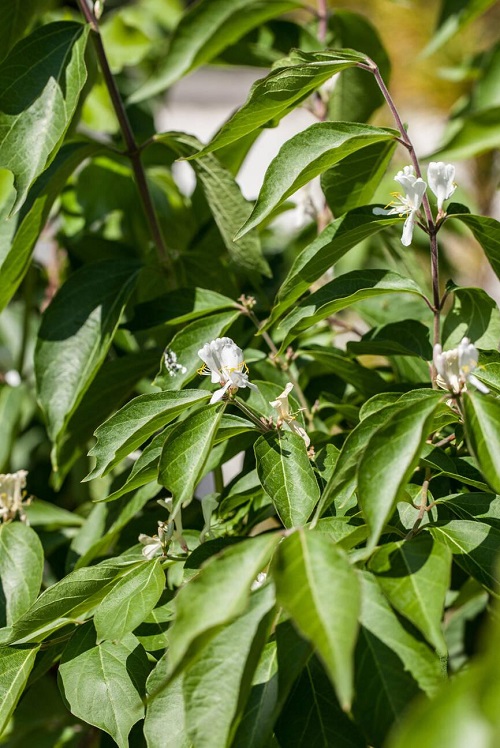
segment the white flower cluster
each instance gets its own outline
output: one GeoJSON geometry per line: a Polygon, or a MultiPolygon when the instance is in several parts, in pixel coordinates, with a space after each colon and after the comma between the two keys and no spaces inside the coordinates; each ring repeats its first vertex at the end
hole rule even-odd
{"type": "Polygon", "coordinates": [[[26,499],[25,491],[27,470],[20,470],[11,474],[0,474],[0,521],[5,522],[13,520],[18,514],[21,521],[27,522],[27,518],[23,508],[27,506],[32,502],[30,498],[26,499]]]}
{"type": "Polygon", "coordinates": [[[170,376],[175,376],[178,372],[185,374],[187,371],[186,367],[180,364],[177,359],[177,354],[171,349],[167,348],[164,353],[164,361],[165,367],[170,376]]]}
{"type": "Polygon", "coordinates": [[[230,337],[222,337],[205,344],[197,353],[204,363],[203,367],[199,370],[199,374],[211,376],[212,383],[217,383],[222,387],[211,396],[210,404],[219,402],[228,391],[234,392],[239,388],[248,387],[257,391],[256,386],[248,380],[248,369],[244,360],[243,353],[240,347],[236,345],[230,337]]]}
{"type": "MultiPolygon", "coordinates": [[[[392,204],[392,208],[388,209],[374,208],[374,213],[378,215],[395,215],[406,216],[401,241],[404,246],[409,246],[412,240],[415,221],[419,213],[423,197],[427,188],[427,183],[420,177],[415,176],[414,166],[405,166],[394,178],[403,188],[405,194],[393,193],[395,200],[392,204]]],[[[430,162],[427,174],[428,186],[437,198],[438,217],[442,214],[444,201],[449,199],[453,194],[456,188],[454,181],[455,169],[453,165],[442,162],[430,162]]]]}
{"type": "Polygon", "coordinates": [[[468,338],[464,337],[457,348],[443,352],[441,345],[435,344],[433,354],[433,361],[438,375],[436,381],[441,388],[447,389],[454,394],[459,394],[466,389],[467,382],[471,384],[486,395],[490,390],[472,373],[478,362],[478,351],[468,338]]]}

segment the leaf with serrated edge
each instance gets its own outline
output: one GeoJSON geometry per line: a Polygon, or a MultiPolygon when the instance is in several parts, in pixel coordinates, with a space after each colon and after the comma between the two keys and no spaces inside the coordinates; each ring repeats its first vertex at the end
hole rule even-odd
{"type": "Polygon", "coordinates": [[[322,533],[298,530],[280,544],[272,570],[277,592],[277,599],[289,614],[302,635],[313,643],[327,670],[343,709],[349,709],[353,695],[353,655],[357,634],[357,622],[361,601],[359,585],[355,572],[346,557],[337,548],[334,542],[322,533]]]}

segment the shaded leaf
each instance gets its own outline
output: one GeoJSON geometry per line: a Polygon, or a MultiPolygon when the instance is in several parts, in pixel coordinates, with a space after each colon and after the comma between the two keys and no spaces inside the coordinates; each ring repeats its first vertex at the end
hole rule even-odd
{"type": "Polygon", "coordinates": [[[30,673],[40,646],[30,646],[28,647],[0,647],[0,735],[2,735],[19,700],[23,693],[30,673]]]}
{"type": "Polygon", "coordinates": [[[496,219],[484,216],[473,215],[469,213],[468,209],[458,204],[452,204],[447,208],[450,218],[457,219],[466,225],[471,231],[482,248],[496,275],[500,278],[500,223],[496,219]]]}
{"type": "Polygon", "coordinates": [[[164,748],[191,748],[192,744],[186,730],[185,720],[184,699],[182,689],[182,675],[170,681],[166,687],[162,687],[168,676],[169,668],[167,654],[164,654],[158,662],[147,680],[147,688],[148,696],[144,726],[144,734],[148,748],[157,748],[160,744],[164,748]]]}
{"type": "Polygon", "coordinates": [[[44,560],[42,545],[35,531],[21,522],[13,522],[0,525],[0,626],[11,625],[25,613],[37,597],[41,586],[44,560]]]}
{"type": "Polygon", "coordinates": [[[468,446],[486,480],[496,492],[500,494],[500,435],[499,431],[500,417],[500,400],[490,395],[482,395],[468,390],[463,397],[464,419],[466,437],[468,446]]]}
{"type": "Polygon", "coordinates": [[[233,300],[214,291],[202,288],[181,288],[148,301],[136,305],[134,309],[134,316],[130,322],[124,323],[129,330],[144,330],[160,325],[176,325],[194,320],[224,309],[233,308],[237,305],[233,300]]]}

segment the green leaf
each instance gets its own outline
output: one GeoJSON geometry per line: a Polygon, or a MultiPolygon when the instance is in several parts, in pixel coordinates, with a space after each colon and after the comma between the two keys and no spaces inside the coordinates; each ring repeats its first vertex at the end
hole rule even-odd
{"type": "Polygon", "coordinates": [[[318,346],[311,346],[306,350],[301,350],[301,358],[310,356],[323,367],[325,371],[331,372],[353,387],[361,393],[369,397],[386,389],[387,385],[386,381],[374,370],[369,369],[350,359],[343,352],[338,349],[328,349],[318,346]]]}
{"type": "Polygon", "coordinates": [[[421,451],[428,435],[434,413],[442,397],[440,393],[429,391],[427,397],[396,411],[370,438],[360,462],[358,470],[358,494],[360,506],[370,529],[370,539],[367,547],[373,548],[392,513],[419,460],[421,451]]]}
{"type": "Polygon", "coordinates": [[[159,483],[167,488],[172,494],[172,517],[176,514],[178,509],[182,506],[186,506],[193,498],[194,491],[203,474],[204,468],[211,451],[219,424],[224,411],[224,405],[208,406],[193,414],[177,425],[168,435],[163,447],[160,459],[158,478],[159,483]]]}
{"type": "Polygon", "coordinates": [[[296,434],[286,431],[274,431],[265,434],[258,439],[254,446],[258,476],[263,488],[270,497],[283,524],[288,528],[305,525],[319,499],[320,492],[307,452],[303,439],[296,434]]]}
{"type": "Polygon", "coordinates": [[[17,44],[0,66],[0,166],[7,168],[13,173],[17,197],[11,213],[16,212],[24,202],[29,188],[38,175],[44,171],[54,157],[70,124],[87,76],[84,57],[89,27],[75,22],[57,22],[42,26],[17,44]]]}
{"type": "Polygon", "coordinates": [[[373,328],[359,340],[348,341],[346,348],[349,353],[356,356],[363,355],[394,356],[417,356],[426,361],[432,360],[432,347],[429,339],[430,331],[428,327],[417,320],[408,319],[400,322],[390,323],[379,328],[373,328]]]}
{"type": "Polygon", "coordinates": [[[500,417],[500,400],[491,395],[482,395],[468,390],[463,397],[464,420],[467,443],[485,479],[496,492],[500,494],[500,435],[499,431],[500,417]]]}
{"type": "Polygon", "coordinates": [[[40,646],[30,646],[28,647],[0,647],[0,735],[2,735],[18,702],[24,691],[30,673],[40,646]]]}
{"type": "MultiPolygon", "coordinates": [[[[393,155],[396,146],[396,142],[383,142],[370,145],[344,159],[338,164],[325,172],[321,176],[321,186],[328,204],[334,216],[339,216],[349,211],[365,205],[370,202],[386,170],[393,155]]],[[[362,73],[366,75],[363,71],[349,71],[362,73]]]]}
{"type": "Polygon", "coordinates": [[[127,634],[135,629],[146,618],[156,605],[165,587],[165,575],[158,559],[148,561],[124,574],[113,588],[101,602],[94,615],[94,621],[98,642],[105,640],[120,641],[127,634]]]}
{"type": "Polygon", "coordinates": [[[286,348],[301,332],[308,329],[315,323],[361,300],[381,295],[399,293],[408,293],[422,296],[422,292],[413,280],[387,270],[366,269],[352,271],[336,278],[325,285],[298,304],[279,325],[278,330],[286,334],[281,349],[286,348]]]}
{"type": "Polygon", "coordinates": [[[277,649],[275,641],[269,641],[263,649],[260,660],[254,674],[251,691],[233,741],[240,748],[259,748],[259,746],[266,745],[272,735],[276,714],[276,709],[278,693],[278,674],[277,649]]]}
{"type": "Polygon", "coordinates": [[[44,10],[47,3],[42,0],[11,0],[0,7],[0,59],[4,57],[10,49],[25,33],[38,13],[44,10]]]}
{"type": "Polygon", "coordinates": [[[443,0],[435,34],[424,51],[425,56],[433,53],[476,18],[486,12],[488,8],[495,4],[495,0],[443,0]]]}
{"type": "Polygon", "coordinates": [[[164,748],[192,748],[192,744],[187,734],[185,720],[184,700],[182,688],[182,675],[173,679],[165,687],[164,684],[168,677],[169,665],[166,653],[160,659],[147,680],[147,687],[148,697],[146,707],[146,715],[144,725],[144,734],[148,748],[156,748],[160,745],[164,748]]]}
{"type": "Polygon", "coordinates": [[[465,116],[453,119],[450,125],[450,134],[443,144],[426,158],[434,158],[456,160],[469,159],[498,149],[500,142],[500,129],[499,124],[500,106],[496,105],[479,112],[472,111],[465,116]]]}
{"type": "Polygon", "coordinates": [[[125,305],[135,285],[138,269],[136,264],[111,260],[105,260],[84,267],[74,273],[62,287],[44,314],[39,332],[35,354],[35,370],[39,400],[46,417],[48,431],[52,442],[58,442],[70,417],[75,410],[103,362],[111,343],[125,305]]]}
{"type": "Polygon", "coordinates": [[[479,348],[495,350],[497,348],[500,335],[500,312],[496,303],[483,289],[473,288],[453,288],[453,306],[448,313],[444,321],[442,333],[443,347],[447,349],[456,347],[464,337],[468,337],[479,348]]]}
{"type": "MultiPolygon", "coordinates": [[[[374,644],[376,639],[390,650],[400,660],[395,671],[398,675],[394,680],[394,686],[398,688],[398,679],[402,676],[405,681],[404,672],[409,673],[419,686],[429,697],[433,696],[447,676],[441,660],[416,633],[414,629],[405,625],[392,608],[374,576],[367,572],[361,571],[359,575],[362,593],[360,624],[371,637],[374,644]]],[[[364,689],[364,697],[368,701],[373,697],[373,704],[377,701],[374,693],[364,689]]]]}
{"type": "Polygon", "coordinates": [[[321,122],[312,125],[293,137],[284,144],[275,158],[267,169],[262,188],[252,214],[234,238],[238,239],[258,225],[276,208],[303,185],[347,156],[373,143],[392,140],[398,135],[397,131],[386,128],[378,128],[357,123],[341,122],[321,122]]]}
{"type": "Polygon", "coordinates": [[[170,652],[170,665],[172,674],[181,667],[186,667],[189,659],[194,657],[199,649],[225,625],[243,613],[247,607],[251,585],[258,575],[266,566],[280,538],[275,534],[255,537],[231,546],[209,561],[194,578],[181,589],[175,599],[176,618],[169,634],[170,652]]]}
{"type": "Polygon", "coordinates": [[[16,622],[28,609],[35,600],[39,592],[42,581],[44,559],[42,545],[35,531],[19,521],[0,525],[0,580],[1,584],[0,605],[0,626],[9,626],[16,622]]]}
{"type": "Polygon", "coordinates": [[[95,433],[97,442],[89,454],[95,457],[97,463],[85,480],[89,480],[107,473],[123,459],[143,443],[150,436],[174,419],[184,410],[208,398],[208,393],[198,390],[191,390],[157,392],[141,395],[130,401],[98,428],[95,433]]]}
{"type": "Polygon", "coordinates": [[[455,561],[469,574],[493,594],[497,594],[500,580],[496,571],[496,562],[500,540],[500,530],[482,522],[460,519],[441,523],[437,525],[426,527],[434,538],[448,547],[453,554],[455,561]]]}
{"type": "Polygon", "coordinates": [[[271,316],[265,326],[265,330],[308,289],[312,283],[322,276],[329,268],[337,262],[351,249],[365,239],[377,233],[386,227],[394,225],[400,222],[400,218],[381,218],[373,214],[373,209],[370,207],[356,210],[334,220],[321,232],[317,238],[298,255],[278,292],[271,316]]]}
{"type": "Polygon", "coordinates": [[[160,325],[176,325],[191,321],[228,308],[233,308],[237,305],[233,300],[214,291],[202,288],[181,288],[135,306],[133,319],[124,325],[131,330],[144,330],[160,325]]]}
{"type": "Polygon", "coordinates": [[[15,234],[11,236],[0,236],[0,271],[2,275],[2,283],[0,289],[0,311],[6,306],[19,286],[28,269],[32,251],[45,224],[54,202],[61,192],[70,175],[85,159],[97,153],[102,146],[81,142],[72,142],[63,146],[49,167],[36,181],[30,191],[17,219],[11,219],[6,225],[10,223],[15,234]]]}
{"type": "Polygon", "coordinates": [[[434,541],[427,535],[422,534],[408,541],[401,541],[386,544],[376,551],[369,561],[369,569],[374,573],[381,588],[393,607],[416,626],[441,656],[445,656],[447,651],[442,628],[442,619],[446,595],[450,584],[451,564],[452,556],[447,548],[434,541]]]}
{"type": "Polygon", "coordinates": [[[105,642],[96,646],[96,634],[91,622],[77,629],[64,651],[59,668],[61,691],[73,714],[80,719],[108,733],[120,748],[129,748],[128,735],[133,725],[144,716],[144,707],[142,699],[150,666],[145,652],[135,636],[129,634],[120,642],[105,642]]]}
{"type": "Polygon", "coordinates": [[[179,390],[195,376],[202,363],[197,351],[207,342],[224,335],[241,314],[239,311],[227,311],[194,321],[187,325],[175,335],[169,343],[162,358],[160,371],[154,381],[156,386],[169,390],[179,390]],[[177,363],[187,371],[180,369],[175,373],[167,369],[165,357],[169,352],[175,353],[177,363]]]}
{"type": "Polygon", "coordinates": [[[142,561],[130,560],[121,560],[115,558],[92,567],[83,568],[72,572],[43,592],[29,609],[13,624],[10,641],[14,643],[44,638],[54,631],[93,609],[106,594],[106,588],[113,583],[116,577],[121,575],[129,564],[142,564],[142,561]]]}
{"type": "Polygon", "coordinates": [[[468,209],[463,213],[464,207],[458,204],[451,204],[449,207],[449,218],[458,219],[470,229],[478,243],[480,244],[497,277],[500,278],[500,222],[493,218],[469,214],[468,209]]]}
{"type": "MultiPolygon", "coordinates": [[[[210,155],[197,158],[191,164],[201,184],[206,199],[225,246],[233,263],[236,267],[249,273],[260,273],[269,277],[271,273],[268,265],[262,254],[259,237],[256,231],[247,234],[243,241],[236,243],[234,237],[243,220],[250,214],[250,206],[243,196],[239,187],[230,171],[219,162],[215,156],[210,155]]],[[[198,153],[202,144],[193,136],[182,133],[164,133],[155,136],[155,140],[171,147],[180,156],[186,157],[198,153]]]]}
{"type": "Polygon", "coordinates": [[[301,634],[313,643],[327,670],[343,709],[349,709],[353,694],[353,655],[357,634],[357,623],[361,600],[359,585],[355,572],[346,558],[329,538],[321,533],[299,530],[288,537],[280,544],[272,572],[276,585],[278,601],[290,615],[301,634]]]}
{"type": "MultiPolygon", "coordinates": [[[[365,70],[355,68],[347,71],[336,83],[331,94],[328,111],[329,118],[333,120],[346,120],[360,122],[367,122],[376,109],[384,103],[384,98],[373,74],[365,70]]],[[[389,85],[391,67],[388,55],[374,26],[362,15],[338,8],[330,17],[328,25],[334,37],[335,46],[350,47],[363,50],[364,54],[376,63],[385,84],[389,85]]]]}
{"type": "Polygon", "coordinates": [[[251,595],[249,609],[240,617],[220,630],[198,653],[197,657],[186,669],[183,680],[183,688],[187,731],[193,744],[202,748],[218,748],[229,743],[237,725],[241,711],[250,691],[252,677],[272,622],[274,610],[274,591],[271,585],[266,585],[251,595]]]}
{"type": "Polygon", "coordinates": [[[330,50],[318,52],[306,52],[299,50],[293,50],[289,57],[280,59],[275,68],[264,78],[254,83],[245,104],[225,123],[212,140],[202,151],[200,155],[205,155],[236,141],[270,122],[276,123],[315,90],[337,73],[354,66],[359,62],[366,62],[366,56],[352,50],[330,50]]]}
{"type": "Polygon", "coordinates": [[[475,493],[460,493],[443,497],[437,500],[439,504],[443,504],[446,508],[450,508],[457,518],[470,520],[477,519],[500,530],[500,499],[495,494],[474,492],[475,493]]]}
{"type": "Polygon", "coordinates": [[[295,9],[300,4],[294,0],[269,0],[263,3],[258,0],[202,0],[184,14],[173,34],[167,54],[159,68],[147,82],[130,98],[129,102],[138,102],[162,92],[183,76],[216,57],[219,53],[245,35],[248,31],[285,12],[295,9]]]}
{"type": "Polygon", "coordinates": [[[322,666],[316,657],[312,657],[297,680],[276,724],[276,734],[281,745],[287,748],[305,748],[309,746],[344,748],[365,748],[366,741],[339,705],[335,692],[322,666]]]}

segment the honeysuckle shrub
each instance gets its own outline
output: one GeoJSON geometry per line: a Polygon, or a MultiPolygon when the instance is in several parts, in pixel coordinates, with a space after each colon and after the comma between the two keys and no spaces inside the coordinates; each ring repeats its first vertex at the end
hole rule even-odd
{"type": "MultiPolygon", "coordinates": [[[[459,72],[469,80],[466,96],[452,111],[440,148],[419,151],[390,91],[391,60],[373,23],[364,15],[320,1],[201,0],[184,11],[179,0],[45,2],[14,0],[0,7],[0,309],[0,411],[2,418],[0,460],[0,745],[145,747],[152,748],[257,748],[319,746],[338,748],[492,748],[499,740],[497,556],[500,543],[500,314],[491,293],[500,272],[500,223],[474,206],[493,207],[498,121],[498,43],[469,59],[453,48],[459,72]],[[187,74],[208,63],[262,68],[247,97],[207,144],[186,131],[157,132],[153,116],[168,89],[187,74]],[[238,172],[260,134],[299,106],[309,109],[316,121],[286,141],[268,167],[253,158],[263,185],[253,205],[241,195],[238,172]],[[197,185],[189,196],[177,185],[175,165],[180,159],[191,165],[197,185]],[[467,285],[476,265],[482,264],[485,289],[467,285]],[[274,219],[295,209],[286,227],[274,219]]],[[[426,55],[462,38],[493,2],[443,3],[426,55]]]]}

